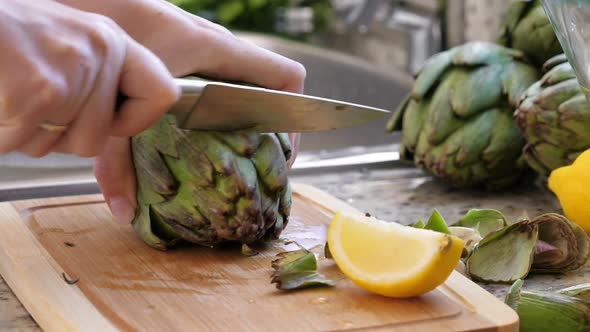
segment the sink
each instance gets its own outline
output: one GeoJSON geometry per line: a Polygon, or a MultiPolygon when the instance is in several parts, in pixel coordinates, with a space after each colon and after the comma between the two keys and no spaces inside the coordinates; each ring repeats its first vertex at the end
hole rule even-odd
{"type": "MultiPolygon", "coordinates": [[[[261,46],[300,62],[307,68],[307,76],[305,86],[305,94],[321,97],[341,100],[385,109],[393,112],[399,103],[410,90],[413,80],[411,76],[399,70],[384,71],[363,60],[337,52],[321,48],[257,34],[240,34],[241,37],[261,46]]],[[[300,152],[342,149],[354,146],[371,146],[389,144],[399,141],[399,138],[385,131],[385,127],[388,117],[358,127],[339,129],[327,132],[306,133],[302,136],[300,152]]]]}
{"type": "MultiPolygon", "coordinates": [[[[271,36],[253,33],[236,33],[239,37],[300,62],[307,68],[305,94],[335,99],[382,108],[393,111],[397,105],[410,90],[412,79],[408,74],[398,71],[386,72],[360,59],[337,52],[310,45],[271,36]]],[[[29,158],[16,153],[0,156],[0,200],[18,199],[56,195],[82,194],[98,192],[92,173],[92,160],[58,154],[52,154],[40,159],[29,158]]],[[[384,132],[388,116],[380,120],[357,127],[317,133],[307,133],[302,136],[299,156],[293,170],[325,169],[323,167],[333,167],[344,164],[355,165],[362,163],[380,163],[396,159],[394,148],[400,137],[384,132]],[[325,158],[340,162],[325,162],[325,158]]]]}

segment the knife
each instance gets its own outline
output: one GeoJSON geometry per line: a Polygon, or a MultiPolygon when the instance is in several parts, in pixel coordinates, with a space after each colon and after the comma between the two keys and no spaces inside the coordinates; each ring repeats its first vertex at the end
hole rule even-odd
{"type": "Polygon", "coordinates": [[[188,129],[226,131],[249,129],[264,132],[301,132],[324,131],[361,125],[382,118],[391,113],[386,110],[334,100],[237,84],[197,79],[179,78],[175,80],[182,92],[181,97],[168,112],[176,117],[179,128],[188,129]]]}

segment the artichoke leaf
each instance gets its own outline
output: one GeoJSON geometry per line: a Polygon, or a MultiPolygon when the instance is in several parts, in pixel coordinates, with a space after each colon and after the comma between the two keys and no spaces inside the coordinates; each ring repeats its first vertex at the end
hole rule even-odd
{"type": "Polygon", "coordinates": [[[460,80],[468,74],[467,72],[459,69],[455,69],[449,73],[441,85],[437,89],[433,96],[429,106],[429,113],[426,115],[423,129],[424,133],[422,135],[426,136],[429,144],[437,144],[443,141],[457,130],[462,124],[461,120],[457,117],[452,108],[450,97],[453,85],[455,80],[460,80]]]}
{"type": "Polygon", "coordinates": [[[551,71],[544,75],[540,81],[543,87],[545,86],[552,85],[568,80],[572,79],[576,79],[575,73],[571,70],[571,65],[566,60],[566,62],[554,65],[551,71]]]}
{"type": "Polygon", "coordinates": [[[328,259],[332,259],[333,257],[329,248],[329,245],[327,241],[324,246],[324,257],[328,259]]]}
{"type": "Polygon", "coordinates": [[[575,223],[570,221],[569,219],[565,219],[568,223],[574,232],[578,249],[578,253],[577,258],[575,264],[570,266],[570,271],[584,266],[590,257],[590,238],[586,232],[579,225],[575,223]]]}
{"type": "Polygon", "coordinates": [[[494,126],[497,120],[499,111],[495,110],[488,110],[488,111],[477,115],[467,124],[452,134],[447,141],[445,150],[447,155],[454,155],[454,166],[459,167],[477,164],[480,160],[482,155],[490,146],[490,142],[492,138],[494,126]]]}
{"type": "Polygon", "coordinates": [[[590,301],[590,283],[582,283],[584,284],[580,284],[564,288],[557,291],[560,295],[561,294],[578,298],[583,300],[590,301]]]}
{"type": "Polygon", "coordinates": [[[518,279],[523,279],[528,275],[532,265],[539,231],[537,225],[521,222],[506,227],[498,231],[491,233],[480,241],[474,249],[467,260],[466,265],[469,275],[474,279],[484,281],[506,283],[511,283],[518,279]]]}
{"type": "Polygon", "coordinates": [[[134,143],[132,151],[135,169],[139,185],[143,189],[141,193],[144,201],[147,204],[164,200],[163,196],[172,195],[175,191],[176,181],[162,158],[162,156],[156,148],[148,143],[145,139],[139,138],[134,138],[134,143]]]}
{"type": "Polygon", "coordinates": [[[259,252],[255,250],[251,247],[245,243],[241,245],[241,251],[242,255],[247,256],[255,256],[259,254],[259,252]]]}
{"type": "Polygon", "coordinates": [[[516,311],[519,317],[519,331],[526,332],[534,332],[575,331],[586,331],[590,330],[590,302],[577,298],[558,293],[539,291],[526,291],[522,290],[523,280],[517,280],[510,288],[505,300],[506,304],[516,311]]]}
{"type": "Polygon", "coordinates": [[[392,117],[388,121],[386,125],[386,130],[390,132],[397,131],[401,130],[404,117],[405,110],[407,109],[408,104],[411,100],[411,95],[407,94],[398,106],[394,112],[392,117]]]}
{"type": "Polygon", "coordinates": [[[559,54],[554,56],[547,60],[543,65],[543,71],[547,72],[548,71],[552,68],[556,66],[564,63],[568,61],[567,57],[565,53],[561,53],[559,54]]]}
{"type": "Polygon", "coordinates": [[[477,230],[482,237],[485,237],[489,234],[496,231],[501,229],[508,225],[505,217],[500,211],[492,209],[470,209],[457,223],[458,227],[459,226],[474,228],[477,226],[477,230]]]}
{"type": "Polygon", "coordinates": [[[326,286],[331,287],[336,285],[335,281],[327,278],[322,274],[318,272],[318,264],[314,253],[304,248],[300,247],[300,249],[292,251],[282,252],[276,255],[276,258],[272,261],[271,265],[274,270],[272,276],[271,283],[275,283],[277,288],[283,290],[292,290],[313,287],[326,286]]]}
{"type": "Polygon", "coordinates": [[[453,55],[456,51],[452,49],[447,51],[441,52],[427,59],[422,68],[417,74],[417,77],[411,94],[414,99],[420,100],[424,98],[430,91],[443,74],[453,63],[453,55]]]}
{"type": "Polygon", "coordinates": [[[464,245],[463,257],[468,257],[471,253],[477,244],[482,240],[482,236],[480,234],[477,230],[477,227],[474,228],[458,226],[452,226],[448,228],[450,233],[451,234],[463,240],[465,244],[464,245]]]}
{"type": "Polygon", "coordinates": [[[257,151],[252,158],[255,167],[259,177],[267,190],[274,192],[287,185],[287,160],[274,157],[281,152],[281,145],[278,138],[274,135],[267,135],[262,138],[257,151]]]}
{"type": "Polygon", "coordinates": [[[558,273],[567,270],[571,266],[575,265],[579,253],[575,233],[565,218],[560,215],[551,213],[539,216],[529,221],[523,222],[537,225],[539,230],[539,242],[537,246],[545,243],[554,248],[547,250],[536,250],[532,266],[532,271],[549,273],[550,272],[558,273]]]}
{"type": "Polygon", "coordinates": [[[446,222],[440,213],[436,208],[429,218],[428,221],[424,227],[424,229],[431,230],[442,233],[449,234],[450,234],[448,227],[446,222]]]}
{"type": "Polygon", "coordinates": [[[423,220],[418,220],[418,221],[410,225],[411,227],[418,228],[424,228],[425,226],[425,224],[423,220]]]}
{"type": "Polygon", "coordinates": [[[288,133],[279,133],[275,134],[281,146],[281,148],[287,161],[291,159],[292,153],[292,148],[290,139],[288,133]]]}
{"type": "Polygon", "coordinates": [[[502,95],[502,79],[505,68],[504,64],[494,64],[474,69],[469,74],[453,81],[454,84],[451,90],[450,101],[454,112],[458,117],[466,118],[486,111],[487,109],[494,108],[502,95]]]}
{"type": "Polygon", "coordinates": [[[152,230],[152,224],[150,216],[150,209],[149,205],[140,205],[133,221],[132,225],[139,238],[151,247],[162,251],[167,250],[168,247],[175,245],[177,241],[176,239],[170,240],[166,240],[154,234],[152,230]]]}

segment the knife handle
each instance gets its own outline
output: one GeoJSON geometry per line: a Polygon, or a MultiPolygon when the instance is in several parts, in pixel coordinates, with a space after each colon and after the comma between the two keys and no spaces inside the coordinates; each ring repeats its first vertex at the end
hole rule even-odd
{"type": "MultiPolygon", "coordinates": [[[[185,78],[175,78],[174,81],[181,91],[181,95],[179,99],[173,107],[189,107],[187,101],[193,102],[190,106],[191,108],[198,99],[204,89],[211,81],[204,79],[192,76],[185,78]],[[186,105],[187,106],[181,106],[179,105],[186,105]]],[[[123,94],[119,93],[116,100],[116,109],[119,109],[122,105],[128,98],[128,97],[123,94]]]]}

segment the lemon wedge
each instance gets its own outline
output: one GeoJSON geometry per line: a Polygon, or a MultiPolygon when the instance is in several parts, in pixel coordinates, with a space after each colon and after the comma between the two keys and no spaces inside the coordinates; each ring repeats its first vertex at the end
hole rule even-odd
{"type": "Polygon", "coordinates": [[[376,218],[362,215],[347,215],[338,212],[332,220],[328,229],[328,244],[332,256],[341,271],[358,286],[368,291],[389,297],[403,298],[419,296],[434,289],[446,280],[458,264],[464,245],[464,241],[455,236],[424,229],[420,229],[383,221],[376,218]]]}

